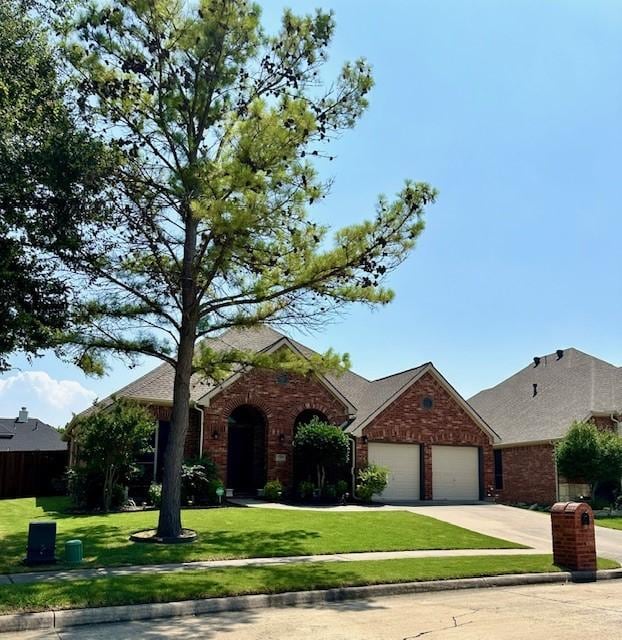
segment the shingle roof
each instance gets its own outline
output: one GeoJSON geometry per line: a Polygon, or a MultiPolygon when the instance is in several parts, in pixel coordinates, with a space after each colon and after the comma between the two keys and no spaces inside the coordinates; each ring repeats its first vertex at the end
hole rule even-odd
{"type": "MultiPolygon", "coordinates": [[[[327,381],[346,399],[356,408],[356,416],[346,430],[353,431],[394,396],[427,365],[421,366],[373,381],[367,379],[351,371],[347,371],[339,375],[330,374],[325,376],[327,381]]],[[[173,398],[173,384],[174,370],[169,364],[163,364],[111,395],[149,401],[171,403],[173,398]]],[[[217,338],[211,339],[209,347],[217,350],[231,348],[253,351],[264,351],[287,336],[269,327],[259,327],[251,329],[231,329],[217,338]]],[[[216,386],[195,376],[191,384],[191,400],[198,401],[216,386]]],[[[290,339],[291,343],[308,357],[315,352],[297,341],[290,339]]],[[[108,397],[98,403],[101,407],[109,404],[112,398],[108,397]]]]}
{"type": "Polygon", "coordinates": [[[563,437],[573,420],[583,420],[591,414],[618,412],[622,406],[622,369],[571,347],[565,350],[561,359],[554,353],[542,357],[538,366],[532,363],[496,386],[482,391],[468,401],[499,434],[503,444],[551,440],[563,437]],[[537,395],[533,394],[533,384],[537,384],[537,395]]]}
{"type": "Polygon", "coordinates": [[[66,450],[68,445],[62,440],[58,431],[49,425],[31,417],[25,422],[19,422],[14,418],[0,418],[0,451],[51,451],[66,450]]]}

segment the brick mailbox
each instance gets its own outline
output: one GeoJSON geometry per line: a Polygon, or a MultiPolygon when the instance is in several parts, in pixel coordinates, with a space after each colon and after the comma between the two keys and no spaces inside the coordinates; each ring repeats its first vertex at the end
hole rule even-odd
{"type": "Polygon", "coordinates": [[[594,520],[591,508],[586,503],[572,502],[561,502],[553,505],[551,512],[551,517],[554,563],[574,571],[596,571],[596,554],[594,520]]]}

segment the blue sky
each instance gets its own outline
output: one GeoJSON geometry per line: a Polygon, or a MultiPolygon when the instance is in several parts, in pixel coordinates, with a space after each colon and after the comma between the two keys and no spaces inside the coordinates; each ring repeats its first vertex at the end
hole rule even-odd
{"type": "MultiPolygon", "coordinates": [[[[299,13],[319,7],[335,9],[337,30],[329,66],[334,72],[343,60],[364,56],[373,64],[376,83],[368,112],[356,129],[345,134],[333,147],[338,158],[324,169],[336,179],[332,195],[312,215],[338,226],[369,216],[378,193],[395,194],[406,178],[430,182],[441,191],[436,205],[429,209],[426,229],[412,257],[389,279],[398,296],[390,306],[373,311],[357,307],[316,335],[295,337],[320,350],[332,347],[351,354],[355,370],[373,379],[431,359],[465,397],[505,379],[537,355],[572,346],[622,365],[622,301],[620,281],[622,109],[622,4],[616,1],[496,1],[340,0],[297,1],[288,3],[299,13]]],[[[47,356],[28,365],[22,357],[13,360],[20,369],[0,377],[0,416],[13,416],[23,403],[38,417],[58,426],[97,396],[102,397],[156,364],[150,361],[131,371],[118,364],[105,379],[87,379],[74,367],[47,356]]],[[[266,27],[273,29],[286,2],[263,2],[266,27]]]]}

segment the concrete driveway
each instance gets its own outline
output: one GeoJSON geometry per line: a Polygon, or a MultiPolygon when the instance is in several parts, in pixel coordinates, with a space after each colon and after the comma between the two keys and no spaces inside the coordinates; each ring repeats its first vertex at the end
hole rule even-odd
{"type": "Polygon", "coordinates": [[[588,635],[605,639],[621,637],[622,611],[619,604],[622,596],[622,581],[615,580],[597,583],[478,589],[463,591],[397,596],[304,607],[291,607],[212,614],[208,616],[80,627],[53,632],[40,632],[0,635],[3,640],[133,640],[140,638],[155,640],[170,638],[193,640],[199,638],[207,640],[222,638],[229,640],[412,640],[419,638],[430,640],[582,640],[588,635]]]}
{"type": "MultiPolygon", "coordinates": [[[[405,508],[411,511],[446,521],[456,525],[489,535],[521,543],[534,548],[543,553],[552,553],[550,514],[494,504],[479,504],[477,505],[425,506],[410,506],[405,508]]],[[[596,535],[597,553],[601,556],[622,562],[622,531],[596,526],[596,535]]]]}
{"type": "MultiPolygon", "coordinates": [[[[467,505],[453,505],[387,504],[357,505],[319,507],[297,506],[248,499],[232,501],[241,506],[257,508],[332,511],[363,511],[406,510],[443,520],[462,527],[500,538],[524,544],[542,553],[552,553],[550,514],[490,503],[482,503],[467,505]]],[[[596,534],[597,552],[600,556],[616,560],[622,563],[622,530],[614,530],[596,526],[596,534]]]]}

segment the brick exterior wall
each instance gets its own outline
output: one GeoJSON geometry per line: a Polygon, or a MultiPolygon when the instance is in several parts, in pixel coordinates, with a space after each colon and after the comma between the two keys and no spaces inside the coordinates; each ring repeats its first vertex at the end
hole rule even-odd
{"type": "Polygon", "coordinates": [[[615,423],[607,416],[593,416],[588,420],[594,423],[600,430],[607,431],[615,431],[616,427],[615,423]]]}
{"type": "Polygon", "coordinates": [[[503,489],[496,491],[498,501],[506,503],[516,503],[520,502],[529,503],[552,504],[556,501],[557,489],[557,483],[554,459],[554,446],[550,444],[537,444],[502,448],[503,472],[503,489]]]}
{"type": "MultiPolygon", "coordinates": [[[[191,408],[190,413],[189,427],[186,436],[184,451],[184,459],[199,458],[200,450],[199,446],[200,438],[200,413],[195,409],[191,408]]],[[[171,421],[172,407],[168,406],[154,405],[148,407],[156,420],[161,421],[171,421]]]]}
{"type": "MultiPolygon", "coordinates": [[[[433,499],[432,490],[433,473],[432,462],[432,445],[462,445],[479,447],[482,453],[484,496],[493,485],[494,477],[493,451],[490,437],[460,405],[433,374],[426,373],[380,414],[363,430],[362,436],[367,436],[368,441],[418,444],[423,447],[424,473],[423,497],[427,500],[433,499]],[[422,407],[423,397],[432,397],[434,406],[428,410],[422,407]]],[[[368,447],[360,436],[356,442],[357,467],[364,466],[367,462],[368,447]]]]}
{"type": "Polygon", "coordinates": [[[285,488],[292,488],[293,476],[293,446],[294,424],[297,416],[307,408],[322,412],[333,424],[343,424],[347,418],[347,408],[315,378],[289,374],[286,381],[279,382],[279,375],[271,371],[254,369],[239,378],[211,400],[210,405],[204,409],[204,432],[203,451],[212,457],[218,466],[221,476],[226,483],[227,469],[228,418],[234,409],[242,405],[252,405],[261,411],[266,422],[266,438],[265,449],[267,480],[281,480],[285,488]],[[276,461],[277,453],[286,456],[284,461],[276,461]]]}

